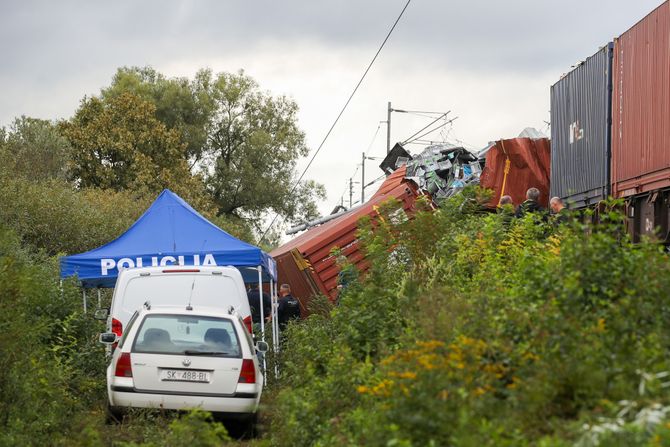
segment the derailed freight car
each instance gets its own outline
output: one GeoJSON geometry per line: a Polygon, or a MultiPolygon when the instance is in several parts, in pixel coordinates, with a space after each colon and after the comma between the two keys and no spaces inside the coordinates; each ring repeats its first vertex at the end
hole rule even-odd
{"type": "Polygon", "coordinates": [[[279,282],[290,284],[293,294],[301,302],[303,316],[308,313],[310,300],[317,295],[322,294],[335,301],[337,295],[337,281],[339,270],[335,257],[331,255],[331,250],[335,247],[341,248],[343,254],[359,271],[364,272],[369,266],[360,248],[356,233],[358,229],[358,221],[366,215],[374,219],[378,218],[377,207],[392,198],[398,201],[405,213],[411,213],[418,197],[422,195],[415,184],[405,178],[405,168],[402,167],[389,176],[368,202],[326,223],[308,230],[270,253],[277,263],[279,282]]]}
{"type": "Polygon", "coordinates": [[[610,173],[609,166],[611,142],[610,138],[612,73],[612,56],[613,46],[611,42],[566,75],[551,87],[550,103],[551,107],[551,196],[561,197],[571,208],[579,209],[596,204],[610,195],[610,173]]]}
{"type": "Polygon", "coordinates": [[[614,41],[612,115],[612,148],[611,167],[613,196],[626,199],[629,228],[635,242],[643,235],[656,235],[667,242],[670,235],[669,215],[670,211],[670,0],[660,6],[614,41]]]}
{"type": "MultiPolygon", "coordinates": [[[[291,284],[293,294],[301,301],[303,315],[307,315],[310,300],[315,296],[321,294],[335,300],[337,296],[337,282],[339,270],[335,257],[331,255],[331,250],[337,246],[351,263],[362,273],[369,267],[357,239],[358,221],[366,215],[374,219],[378,218],[377,207],[391,198],[396,199],[407,216],[411,218],[418,198],[424,194],[433,206],[431,195],[423,192],[411,177],[407,178],[406,166],[401,166],[390,175],[368,202],[326,223],[308,230],[270,253],[277,263],[279,282],[291,284]]],[[[537,186],[541,192],[541,203],[546,206],[548,198],[549,165],[550,153],[548,139],[515,138],[495,142],[486,153],[486,165],[481,177],[480,186],[491,190],[495,193],[487,207],[493,209],[497,206],[500,196],[506,194],[512,195],[517,203],[521,203],[525,198],[526,189],[537,186]]]]}

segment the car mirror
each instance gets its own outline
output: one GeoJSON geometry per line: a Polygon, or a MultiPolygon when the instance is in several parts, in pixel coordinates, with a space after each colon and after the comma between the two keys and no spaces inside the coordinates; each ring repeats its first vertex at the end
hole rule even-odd
{"type": "Polygon", "coordinates": [[[103,320],[103,321],[107,319],[109,315],[109,309],[107,308],[100,308],[102,309],[97,309],[94,314],[94,319],[99,320],[103,320]]]}
{"type": "Polygon", "coordinates": [[[107,332],[109,333],[101,333],[99,337],[99,342],[105,344],[112,344],[118,342],[118,335],[112,332],[107,332]]]}
{"type": "Polygon", "coordinates": [[[269,346],[267,342],[263,341],[258,341],[256,344],[256,350],[262,353],[264,353],[268,351],[269,350],[269,346]]]}

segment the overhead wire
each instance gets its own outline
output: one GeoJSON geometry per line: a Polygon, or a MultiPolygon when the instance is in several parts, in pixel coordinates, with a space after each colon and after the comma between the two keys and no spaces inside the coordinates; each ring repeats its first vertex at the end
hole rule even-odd
{"type": "Polygon", "coordinates": [[[393,109],[396,111],[403,113],[418,114],[444,114],[444,112],[428,111],[407,110],[405,110],[393,109]]]}
{"type": "MultiPolygon", "coordinates": [[[[370,150],[375,141],[381,127],[381,122],[380,122],[371,140],[365,153],[369,153],[370,150]]],[[[345,188],[341,196],[339,200],[338,198],[338,203],[342,203],[343,199],[347,192],[350,187],[348,180],[345,188]]],[[[348,178],[354,178],[358,172],[361,165],[356,163],[356,168],[353,174],[348,178]]],[[[384,159],[377,157],[367,157],[366,155],[366,159],[384,159]]]]}
{"type": "Polygon", "coordinates": [[[422,132],[447,115],[451,111],[447,111],[436,118],[427,125],[422,128],[418,131],[413,134],[409,137],[404,140],[403,140],[402,144],[404,144],[410,141],[417,135],[422,132]]]}
{"type": "Polygon", "coordinates": [[[371,141],[366,150],[365,153],[368,154],[374,143],[381,127],[381,124],[383,123],[380,122],[371,141]]]}
{"type": "Polygon", "coordinates": [[[406,140],[404,144],[409,143],[422,138],[438,130],[451,123],[459,117],[456,117],[452,119],[447,121],[443,123],[432,129],[428,130],[422,134],[413,138],[406,140]]]}
{"type": "MultiPolygon", "coordinates": [[[[322,148],[346,109],[376,60],[388,40],[405,12],[411,1],[412,0],[407,0],[407,2],[396,19],[374,56],[339,113],[305,168],[291,189],[289,195],[293,194],[307,171],[311,166],[314,160],[322,148]]],[[[259,240],[259,244],[262,243],[265,237],[274,224],[280,213],[276,212],[271,222],[261,236],[259,240]]]]}

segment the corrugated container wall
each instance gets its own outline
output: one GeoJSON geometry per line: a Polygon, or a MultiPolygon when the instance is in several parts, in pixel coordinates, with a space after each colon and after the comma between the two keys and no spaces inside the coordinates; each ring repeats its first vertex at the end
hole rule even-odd
{"type": "Polygon", "coordinates": [[[670,2],[665,2],[617,39],[614,44],[612,116],[612,193],[618,197],[627,197],[670,186],[670,2]]]}
{"type": "Polygon", "coordinates": [[[608,44],[564,77],[551,87],[551,196],[557,196],[567,200],[571,207],[582,208],[606,198],[609,193],[609,170],[612,64],[612,44],[608,44]]]}
{"type": "Polygon", "coordinates": [[[551,155],[550,144],[547,138],[515,138],[496,141],[486,154],[486,163],[480,179],[480,187],[494,191],[488,206],[495,209],[503,195],[510,195],[514,203],[518,205],[526,199],[527,190],[532,187],[538,188],[540,192],[540,204],[544,207],[548,206],[549,196],[550,166],[551,155]]]}
{"type": "Polygon", "coordinates": [[[337,297],[338,277],[340,270],[335,258],[331,253],[333,248],[338,247],[343,255],[362,273],[369,269],[369,264],[359,243],[357,235],[359,220],[367,215],[375,222],[379,216],[379,207],[391,198],[397,200],[400,206],[398,215],[410,216],[414,211],[415,201],[421,195],[414,183],[405,179],[406,167],[401,167],[386,179],[379,189],[366,203],[335,219],[310,229],[269,253],[278,263],[278,283],[287,283],[291,286],[293,293],[300,301],[304,311],[309,312],[309,302],[315,295],[322,294],[334,301],[337,297]]]}

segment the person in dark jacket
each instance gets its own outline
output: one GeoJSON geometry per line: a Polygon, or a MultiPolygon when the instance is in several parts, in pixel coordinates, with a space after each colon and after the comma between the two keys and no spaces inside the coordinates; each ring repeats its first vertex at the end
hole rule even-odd
{"type": "MultiPolygon", "coordinates": [[[[257,285],[248,284],[247,294],[249,303],[252,320],[253,324],[261,324],[261,296],[257,285]]],[[[262,295],[263,315],[266,320],[271,316],[271,300],[268,294],[263,292],[262,295]]]]}
{"type": "Polygon", "coordinates": [[[497,211],[502,216],[502,220],[505,226],[509,226],[511,223],[515,215],[514,203],[512,197],[508,195],[503,195],[500,199],[497,211]]]}
{"type": "Polygon", "coordinates": [[[570,215],[569,210],[565,207],[564,203],[561,198],[557,197],[553,197],[550,201],[550,207],[553,214],[553,221],[556,226],[567,223],[570,219],[570,215]]]}
{"type": "Polygon", "coordinates": [[[520,204],[516,212],[516,217],[519,218],[523,217],[527,213],[544,213],[545,209],[539,204],[540,191],[536,188],[532,187],[528,189],[526,194],[527,200],[520,204]]]}
{"type": "Polygon", "coordinates": [[[287,284],[280,285],[278,305],[277,311],[278,323],[281,331],[284,331],[289,321],[301,319],[300,303],[297,298],[293,297],[291,293],[291,287],[287,284]]]}

